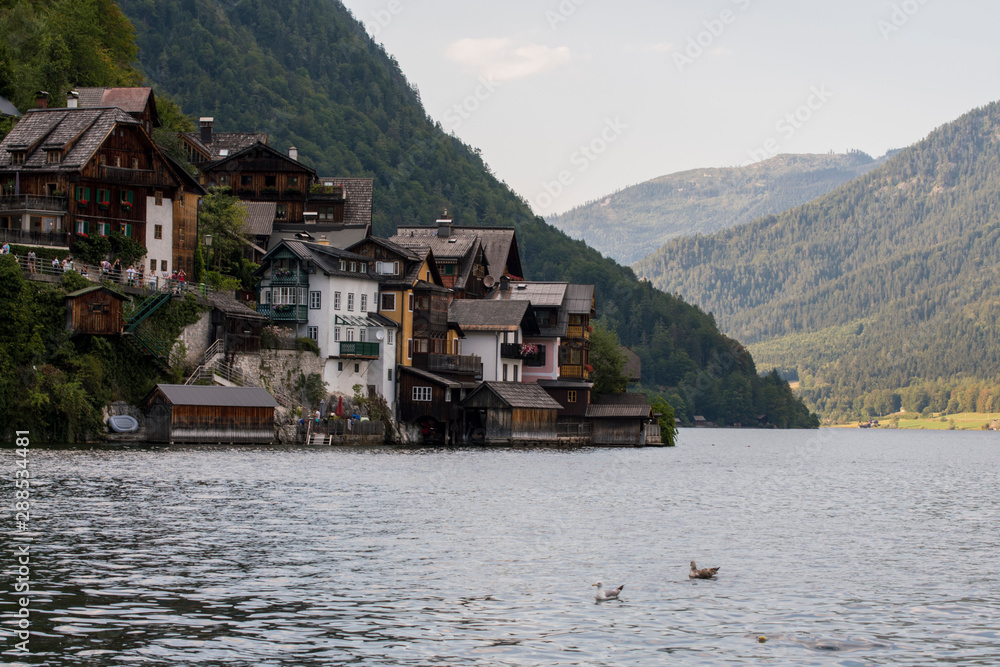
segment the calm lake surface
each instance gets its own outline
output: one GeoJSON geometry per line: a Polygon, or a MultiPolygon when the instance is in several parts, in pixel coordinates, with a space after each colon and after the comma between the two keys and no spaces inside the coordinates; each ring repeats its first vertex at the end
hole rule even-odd
{"type": "MultiPolygon", "coordinates": [[[[11,653],[12,571],[15,534],[9,511],[2,524],[0,654],[7,665],[586,665],[741,664],[802,665],[931,664],[996,665],[1000,660],[1000,492],[1000,434],[981,432],[858,431],[683,430],[678,448],[564,451],[343,449],[315,448],[31,449],[30,464],[35,483],[31,524],[33,637],[30,656],[11,653]],[[600,580],[610,587],[625,583],[622,600],[595,604],[592,584],[600,580]],[[686,575],[692,558],[702,567],[721,565],[718,580],[690,582],[686,575]]],[[[3,500],[13,496],[13,451],[1,450],[3,500]]]]}

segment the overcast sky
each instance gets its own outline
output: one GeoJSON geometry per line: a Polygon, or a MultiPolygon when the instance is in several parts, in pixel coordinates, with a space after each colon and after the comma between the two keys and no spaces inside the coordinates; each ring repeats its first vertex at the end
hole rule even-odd
{"type": "Polygon", "coordinates": [[[467,143],[480,149],[495,174],[528,200],[538,215],[557,213],[650,178],[687,169],[746,164],[780,152],[813,153],[859,149],[876,156],[912,144],[942,124],[1000,97],[1000,2],[985,0],[816,1],[810,0],[507,0],[499,3],[461,0],[343,0],[419,89],[428,114],[467,143]]]}

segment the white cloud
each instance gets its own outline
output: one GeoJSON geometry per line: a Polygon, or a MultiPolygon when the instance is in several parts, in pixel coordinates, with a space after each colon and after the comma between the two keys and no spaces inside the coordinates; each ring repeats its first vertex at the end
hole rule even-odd
{"type": "Polygon", "coordinates": [[[572,56],[568,47],[550,47],[529,43],[518,43],[508,38],[496,38],[478,39],[466,38],[453,43],[445,50],[445,56],[450,60],[476,71],[485,78],[499,81],[515,79],[532,75],[559,67],[570,62],[572,56]]]}

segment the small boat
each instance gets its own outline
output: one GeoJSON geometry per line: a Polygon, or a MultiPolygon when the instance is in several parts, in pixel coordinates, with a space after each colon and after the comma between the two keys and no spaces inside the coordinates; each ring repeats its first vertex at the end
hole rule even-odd
{"type": "Polygon", "coordinates": [[[113,432],[120,433],[132,433],[138,430],[139,426],[138,422],[134,417],[127,415],[116,415],[108,418],[108,426],[113,432]]]}

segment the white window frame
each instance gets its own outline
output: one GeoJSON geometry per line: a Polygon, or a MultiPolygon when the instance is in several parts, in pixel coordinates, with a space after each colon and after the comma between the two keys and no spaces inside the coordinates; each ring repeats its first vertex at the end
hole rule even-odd
{"type": "Polygon", "coordinates": [[[355,330],[353,327],[349,327],[347,328],[346,329],[346,336],[347,336],[346,340],[349,342],[353,342],[355,338],[354,335],[355,330]]]}
{"type": "Polygon", "coordinates": [[[309,296],[309,309],[321,309],[321,291],[310,291],[309,296]]]}
{"type": "Polygon", "coordinates": [[[314,341],[318,341],[318,326],[307,326],[307,333],[308,337],[314,341]]]}
{"type": "Polygon", "coordinates": [[[386,341],[387,345],[394,345],[394,336],[395,330],[389,327],[386,331],[386,341]]]}
{"type": "Polygon", "coordinates": [[[341,339],[341,329],[339,326],[335,326],[333,331],[334,335],[334,342],[339,342],[341,339]]]}
{"type": "Polygon", "coordinates": [[[431,402],[433,394],[432,387],[426,386],[413,386],[412,399],[415,402],[431,402]]]}
{"type": "Polygon", "coordinates": [[[368,312],[367,301],[367,294],[363,293],[360,296],[360,312],[364,312],[364,313],[368,312]]]}
{"type": "Polygon", "coordinates": [[[352,312],[354,311],[354,293],[352,292],[347,294],[347,311],[352,312]]]}
{"type": "Polygon", "coordinates": [[[367,329],[365,328],[360,328],[359,333],[359,340],[360,342],[364,342],[366,341],[366,337],[367,329]]]}
{"type": "Polygon", "coordinates": [[[335,290],[334,295],[334,310],[340,310],[341,306],[341,292],[335,290]]]}
{"type": "Polygon", "coordinates": [[[379,297],[380,310],[384,312],[396,312],[396,293],[390,292],[386,293],[381,293],[379,297]],[[385,300],[388,296],[392,301],[392,308],[385,307],[385,300]]]}
{"type": "Polygon", "coordinates": [[[304,287],[299,287],[297,296],[298,296],[296,303],[298,305],[305,305],[309,302],[307,301],[308,293],[308,288],[304,287]]]}

